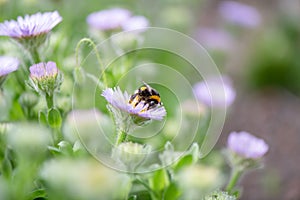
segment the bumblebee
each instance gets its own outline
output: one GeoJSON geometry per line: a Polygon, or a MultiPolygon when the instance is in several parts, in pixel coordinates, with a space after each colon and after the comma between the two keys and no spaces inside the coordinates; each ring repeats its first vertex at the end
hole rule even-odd
{"type": "Polygon", "coordinates": [[[156,107],[160,105],[162,105],[160,95],[157,91],[144,82],[144,86],[143,84],[139,89],[137,89],[133,95],[132,94],[129,100],[129,103],[135,107],[140,103],[142,103],[148,106],[146,110],[148,110],[156,107]]]}

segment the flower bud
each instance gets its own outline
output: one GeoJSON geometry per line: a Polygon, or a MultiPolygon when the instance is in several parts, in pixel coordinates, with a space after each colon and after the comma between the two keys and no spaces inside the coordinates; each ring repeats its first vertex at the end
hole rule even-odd
{"type": "Polygon", "coordinates": [[[19,100],[20,104],[25,107],[31,108],[36,105],[38,101],[38,97],[36,96],[37,95],[31,92],[25,92],[20,96],[19,100]]]}
{"type": "Polygon", "coordinates": [[[62,123],[62,119],[60,113],[57,109],[53,108],[51,108],[48,113],[48,124],[53,128],[58,128],[60,127],[62,123]]]}
{"type": "Polygon", "coordinates": [[[36,91],[40,93],[43,93],[52,94],[57,90],[59,90],[61,84],[63,79],[62,75],[59,71],[57,67],[55,62],[49,61],[51,62],[44,63],[40,63],[33,65],[29,68],[30,72],[30,77],[29,86],[30,86],[36,91]]]}
{"type": "Polygon", "coordinates": [[[112,156],[117,162],[119,162],[125,166],[128,171],[132,172],[139,166],[143,163],[147,156],[151,151],[151,147],[148,145],[142,145],[137,143],[129,142],[124,142],[119,145],[113,149],[112,156]]]}

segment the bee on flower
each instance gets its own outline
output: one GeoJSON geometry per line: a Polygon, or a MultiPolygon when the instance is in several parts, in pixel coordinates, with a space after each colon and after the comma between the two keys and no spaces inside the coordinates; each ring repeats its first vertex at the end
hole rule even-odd
{"type": "Polygon", "coordinates": [[[110,105],[124,113],[124,112],[143,121],[146,121],[151,119],[156,120],[161,120],[166,116],[166,111],[160,100],[160,96],[158,92],[149,86],[150,85],[145,84],[138,89],[134,94],[130,96],[125,90],[124,94],[119,87],[113,88],[109,88],[103,91],[102,96],[104,96],[106,100],[110,103],[110,105]]]}

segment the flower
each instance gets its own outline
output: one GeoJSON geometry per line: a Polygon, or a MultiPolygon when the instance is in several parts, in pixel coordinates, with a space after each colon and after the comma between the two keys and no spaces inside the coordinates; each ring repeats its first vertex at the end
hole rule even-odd
{"type": "Polygon", "coordinates": [[[148,106],[148,105],[141,102],[135,107],[128,102],[130,98],[130,97],[126,91],[123,93],[118,86],[115,88],[109,88],[104,90],[102,94],[109,103],[114,107],[129,114],[133,116],[140,117],[146,119],[162,120],[165,115],[166,115],[166,111],[164,107],[162,106],[158,106],[147,110],[148,106]]]}
{"type": "Polygon", "coordinates": [[[122,23],[130,18],[131,14],[128,10],[120,8],[114,8],[110,9],[97,12],[92,13],[89,15],[88,16],[86,20],[89,25],[90,26],[96,29],[102,30],[103,31],[112,30],[116,29],[121,28],[122,23]]]}
{"type": "Polygon", "coordinates": [[[14,20],[6,21],[0,24],[0,36],[8,36],[10,37],[19,39],[24,38],[30,38],[46,34],[59,23],[62,21],[62,18],[57,11],[52,12],[38,13],[31,15],[25,15],[25,17],[18,16],[17,21],[14,20]]]}
{"type": "Polygon", "coordinates": [[[134,16],[129,19],[123,22],[122,25],[123,30],[128,31],[136,30],[143,31],[140,29],[144,29],[149,26],[149,21],[143,16],[134,16]]]}
{"type": "Polygon", "coordinates": [[[197,38],[200,42],[202,44],[206,47],[213,50],[219,50],[226,51],[231,49],[232,47],[233,40],[230,35],[226,32],[222,30],[218,29],[210,28],[201,28],[197,31],[196,36],[197,38]]]}
{"type": "Polygon", "coordinates": [[[261,17],[258,11],[253,7],[242,3],[231,1],[224,1],[220,4],[219,9],[219,11],[222,17],[227,21],[233,24],[239,25],[245,27],[251,28],[255,27],[259,25],[261,20],[261,17]]]}
{"type": "Polygon", "coordinates": [[[0,77],[5,76],[12,72],[16,71],[18,69],[19,65],[20,64],[18,59],[13,57],[5,56],[0,56],[0,77]]]}
{"type": "Polygon", "coordinates": [[[59,88],[62,82],[62,76],[57,67],[55,62],[50,61],[46,63],[42,62],[37,64],[32,65],[29,69],[30,71],[30,77],[29,86],[31,86],[35,91],[40,92],[44,92],[48,94],[53,94],[54,91],[59,88]]]}
{"type": "Polygon", "coordinates": [[[227,76],[224,76],[220,77],[210,77],[205,81],[200,82],[195,84],[193,88],[194,93],[197,99],[199,100],[206,105],[212,107],[214,106],[222,108],[223,106],[227,107],[231,105],[235,99],[236,93],[233,87],[232,86],[231,81],[227,76]]]}
{"type": "Polygon", "coordinates": [[[1,86],[5,79],[8,74],[17,70],[20,64],[18,59],[13,57],[5,56],[0,56],[0,86],[1,86]]]}
{"type": "Polygon", "coordinates": [[[29,68],[30,70],[30,75],[32,79],[35,79],[40,80],[45,78],[49,78],[56,77],[58,73],[58,70],[55,62],[49,61],[51,62],[44,63],[42,62],[34,65],[29,68]]]}
{"type": "Polygon", "coordinates": [[[269,148],[269,147],[265,142],[264,140],[256,137],[247,132],[242,132],[236,133],[238,132],[231,132],[228,138],[228,148],[239,155],[240,155],[246,158],[251,158],[256,159],[261,157],[265,154],[266,154],[269,148]]]}

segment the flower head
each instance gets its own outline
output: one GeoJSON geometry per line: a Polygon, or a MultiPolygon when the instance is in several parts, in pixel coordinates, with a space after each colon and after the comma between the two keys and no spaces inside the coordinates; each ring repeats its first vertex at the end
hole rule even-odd
{"type": "Polygon", "coordinates": [[[110,9],[92,13],[88,16],[86,20],[89,25],[90,26],[96,29],[103,30],[101,31],[114,30],[120,28],[121,28],[122,23],[130,18],[131,13],[128,10],[120,8],[112,8],[114,9],[110,9]]]}
{"type": "Polygon", "coordinates": [[[140,29],[143,29],[149,26],[149,21],[143,16],[134,16],[129,19],[123,22],[122,25],[123,30],[128,31],[136,30],[143,31],[140,29]]]}
{"type": "Polygon", "coordinates": [[[196,98],[206,105],[212,107],[214,106],[219,107],[223,107],[223,106],[227,107],[231,105],[235,99],[236,93],[234,89],[231,84],[231,82],[229,78],[225,76],[221,78],[215,77],[211,77],[206,80],[195,84],[193,88],[196,98]]]}
{"type": "Polygon", "coordinates": [[[222,17],[227,21],[233,24],[239,25],[245,27],[251,28],[255,27],[259,25],[261,20],[261,17],[259,13],[254,7],[241,3],[233,1],[225,1],[221,3],[219,7],[219,11],[222,17]]]}
{"type": "Polygon", "coordinates": [[[5,21],[4,22],[0,24],[0,36],[8,36],[10,37],[19,39],[24,38],[30,38],[46,34],[59,23],[62,21],[62,18],[57,11],[52,12],[38,13],[31,15],[27,15],[24,17],[19,16],[15,22],[15,20],[5,21]]]}
{"type": "Polygon", "coordinates": [[[49,94],[53,93],[56,89],[58,89],[62,82],[62,76],[57,67],[55,62],[50,61],[46,63],[44,63],[44,62],[32,65],[29,69],[30,71],[30,80],[29,84],[35,91],[40,92],[45,92],[49,94]]]}
{"type": "Polygon", "coordinates": [[[32,79],[36,79],[38,80],[50,78],[55,78],[57,76],[58,72],[58,70],[55,62],[50,62],[52,61],[45,63],[39,63],[34,65],[29,68],[30,70],[30,75],[32,79]]]}
{"type": "Polygon", "coordinates": [[[107,101],[114,107],[133,116],[134,116],[146,119],[162,120],[165,115],[166,115],[166,111],[164,107],[163,106],[159,106],[152,108],[148,109],[149,104],[140,103],[136,106],[135,107],[131,104],[129,102],[130,97],[126,91],[123,93],[118,86],[115,88],[109,88],[103,91],[102,96],[104,96],[107,101]]]}
{"type": "Polygon", "coordinates": [[[19,60],[15,58],[7,56],[0,56],[0,86],[4,81],[6,77],[8,74],[17,70],[19,66],[19,60]]]}
{"type": "Polygon", "coordinates": [[[233,132],[229,135],[228,140],[228,145],[229,149],[230,149],[237,154],[242,156],[246,158],[251,158],[256,159],[261,157],[268,151],[269,147],[265,142],[264,140],[256,137],[247,132],[242,132],[236,133],[238,132],[233,132]]]}

